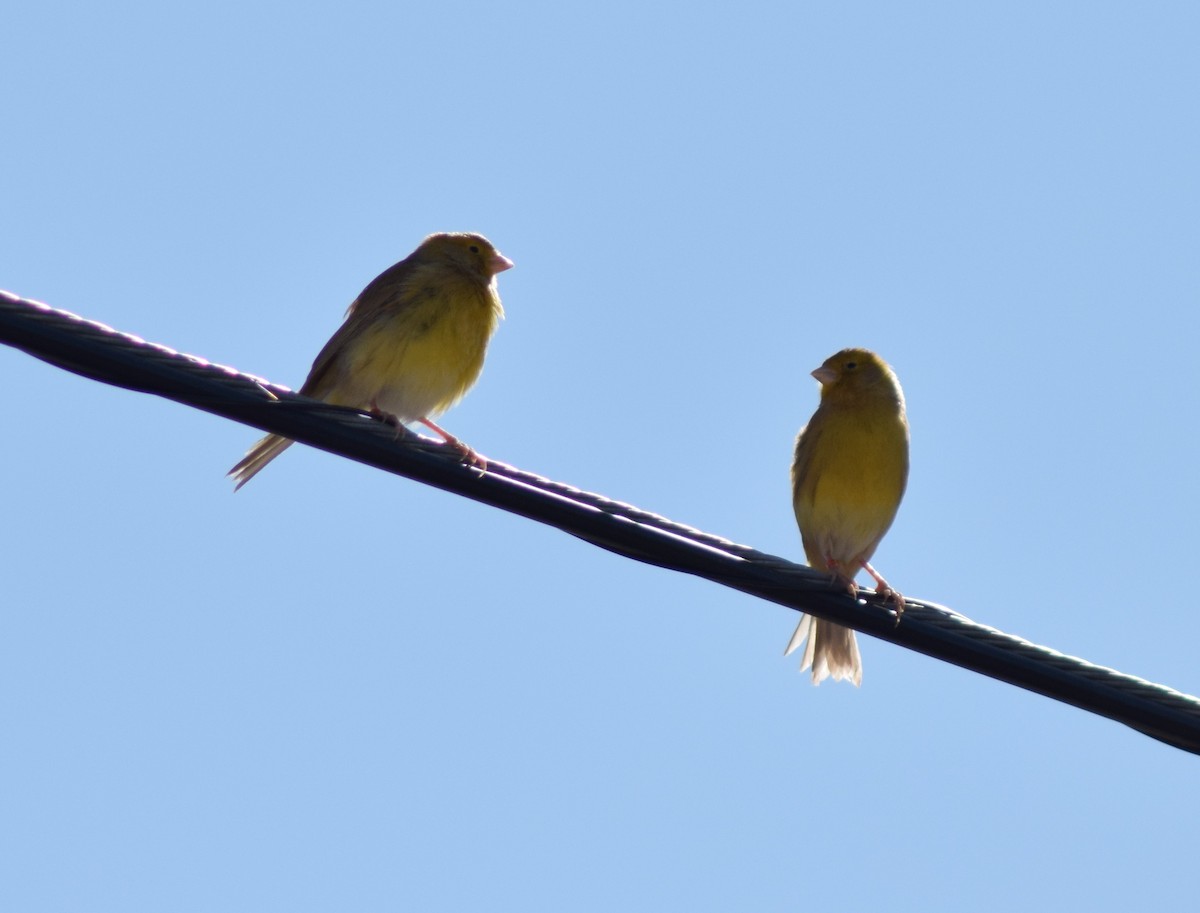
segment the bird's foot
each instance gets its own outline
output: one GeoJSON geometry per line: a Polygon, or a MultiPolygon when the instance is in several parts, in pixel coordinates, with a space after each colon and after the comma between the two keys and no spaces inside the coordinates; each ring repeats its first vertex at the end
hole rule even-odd
{"type": "Polygon", "coordinates": [[[863,567],[877,583],[876,594],[886,603],[891,602],[895,607],[895,625],[898,626],[904,613],[904,598],[902,594],[894,589],[887,582],[869,563],[864,561],[863,567]]]}
{"type": "Polygon", "coordinates": [[[418,421],[442,437],[446,444],[459,453],[461,461],[477,468],[482,472],[486,472],[488,465],[486,458],[479,454],[474,449],[426,418],[422,418],[418,421]]]}
{"type": "Polygon", "coordinates": [[[852,598],[857,600],[858,596],[858,589],[852,577],[844,573],[838,560],[833,558],[826,558],[826,568],[833,577],[832,586],[835,588],[840,588],[845,589],[852,598]]]}
{"type": "Polygon", "coordinates": [[[371,417],[384,423],[396,429],[395,437],[398,441],[404,430],[404,424],[396,415],[387,412],[381,409],[373,402],[369,406],[368,413],[371,417]]]}

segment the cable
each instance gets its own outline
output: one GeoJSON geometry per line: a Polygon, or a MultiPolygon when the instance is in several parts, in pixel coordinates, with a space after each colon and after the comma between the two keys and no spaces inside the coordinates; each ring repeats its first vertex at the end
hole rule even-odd
{"type": "Polygon", "coordinates": [[[409,432],[397,441],[396,430],[356,410],[326,405],[259,378],[123,334],[96,322],[0,291],[0,341],[64,369],[115,386],[158,395],[314,446],[555,527],[619,555],[664,568],[688,573],[839,624],[1120,722],[1167,744],[1200,755],[1200,698],[1068,656],[980,624],[937,604],[908,598],[902,622],[871,591],[861,590],[858,601],[830,587],[827,575],[620,502],[490,460],[486,472],[459,462],[444,446],[409,432]]]}

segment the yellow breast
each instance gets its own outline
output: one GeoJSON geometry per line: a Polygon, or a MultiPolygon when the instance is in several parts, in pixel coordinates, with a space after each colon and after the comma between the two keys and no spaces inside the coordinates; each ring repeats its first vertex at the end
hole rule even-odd
{"type": "Polygon", "coordinates": [[[442,281],[438,284],[413,288],[402,306],[380,310],[379,317],[363,328],[360,338],[347,346],[336,387],[328,399],[360,407],[371,403],[405,421],[436,415],[453,405],[470,389],[482,371],[487,345],[503,313],[493,288],[466,281],[442,281]]]}
{"type": "Polygon", "coordinates": [[[794,508],[810,565],[823,568],[830,557],[846,566],[869,560],[896,515],[906,484],[908,469],[908,429],[902,413],[894,407],[865,408],[819,410],[798,440],[793,482],[794,508]]]}

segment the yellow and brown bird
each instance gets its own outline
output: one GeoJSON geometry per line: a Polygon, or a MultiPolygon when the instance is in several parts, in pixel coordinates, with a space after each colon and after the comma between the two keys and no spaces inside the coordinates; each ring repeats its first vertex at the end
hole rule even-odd
{"type": "MultiPolygon", "coordinates": [[[[496,286],[496,275],[514,265],[483,236],[475,233],[434,233],[425,238],[413,253],[372,280],[348,308],[346,319],[318,355],[299,393],[331,404],[365,409],[394,425],[417,421],[433,430],[471,462],[484,464],[474,451],[437,426],[430,418],[449,408],[466,394],[481,373],[488,343],[504,313],[496,286]]],[[[229,472],[239,488],[294,442],[271,433],[257,442],[229,472]]]]}
{"type": "MultiPolygon", "coordinates": [[[[894,602],[901,612],[904,600],[868,562],[896,516],[906,485],[909,467],[909,432],[902,390],[894,372],[878,355],[866,349],[850,348],[837,352],[811,373],[821,384],[820,404],[808,424],[798,435],[792,469],[793,505],[809,565],[832,574],[836,584],[856,593],[853,578],[864,568],[876,582],[878,594],[894,602]]],[[[804,614],[784,654],[788,655],[806,640],[801,669],[811,667],[814,685],[828,676],[861,684],[861,658],[853,630],[804,614]]]]}

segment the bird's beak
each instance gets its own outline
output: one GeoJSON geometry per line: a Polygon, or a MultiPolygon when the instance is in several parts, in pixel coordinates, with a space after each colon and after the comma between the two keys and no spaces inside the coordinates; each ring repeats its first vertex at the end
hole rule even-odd
{"type": "Polygon", "coordinates": [[[496,252],[490,261],[490,267],[493,275],[511,268],[515,265],[511,260],[498,252],[496,252]]]}
{"type": "Polygon", "coordinates": [[[823,385],[832,383],[836,378],[836,373],[833,368],[823,365],[811,372],[811,375],[823,385]]]}

